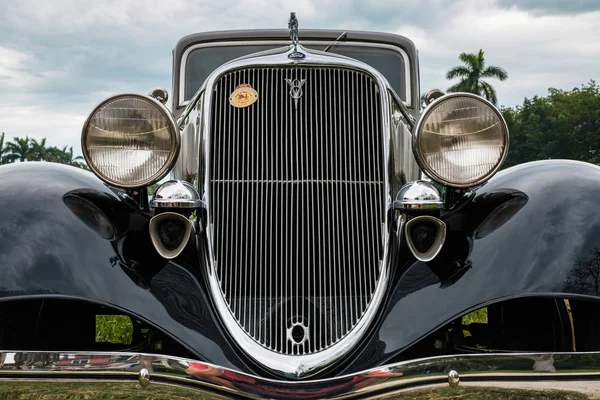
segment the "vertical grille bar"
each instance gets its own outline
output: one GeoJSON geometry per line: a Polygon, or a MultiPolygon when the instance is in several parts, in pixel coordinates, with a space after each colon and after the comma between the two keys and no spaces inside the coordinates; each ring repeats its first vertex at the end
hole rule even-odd
{"type": "Polygon", "coordinates": [[[379,280],[384,216],[384,159],[381,108],[377,83],[363,72],[328,68],[268,68],[235,70],[221,77],[214,87],[210,158],[213,167],[208,178],[210,187],[210,219],[212,223],[216,273],[225,302],[242,329],[259,344],[277,353],[301,355],[322,351],[344,338],[358,322],[369,305],[379,280]],[[229,96],[240,84],[248,84],[258,92],[258,101],[248,107],[236,108],[229,104],[229,96]],[[291,98],[292,88],[286,80],[303,92],[299,99],[291,98]]]}
{"type": "MultiPolygon", "coordinates": [[[[326,234],[321,228],[322,223],[325,219],[324,211],[322,206],[317,206],[317,219],[314,224],[317,226],[319,249],[318,249],[320,257],[318,258],[319,278],[318,286],[319,288],[319,309],[321,313],[326,315],[327,306],[325,297],[326,277],[324,256],[326,252],[326,234]]],[[[314,78],[315,98],[316,108],[314,121],[323,121],[323,116],[321,111],[323,108],[323,90],[317,95],[316,87],[318,82],[322,84],[319,78],[321,77],[321,70],[315,70],[313,77],[314,78]]],[[[318,142],[317,153],[318,157],[317,174],[316,179],[322,181],[324,178],[323,170],[324,166],[323,151],[324,147],[323,138],[323,133],[318,130],[318,124],[315,133],[318,142]]],[[[321,350],[327,347],[327,342],[322,338],[326,338],[328,334],[327,328],[331,326],[328,322],[326,318],[320,318],[318,342],[319,340],[319,346],[316,350],[321,350]]],[[[317,203],[323,205],[323,184],[317,188],[317,203]]]]}

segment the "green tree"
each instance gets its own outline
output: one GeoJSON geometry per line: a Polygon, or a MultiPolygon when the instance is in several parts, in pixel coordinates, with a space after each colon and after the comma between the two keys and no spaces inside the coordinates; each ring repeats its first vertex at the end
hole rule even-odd
{"type": "Polygon", "coordinates": [[[531,99],[525,99],[522,105],[512,108],[503,108],[502,112],[509,127],[510,137],[510,147],[505,166],[510,166],[533,160],[548,159],[572,159],[589,162],[600,165],[600,88],[593,80],[582,87],[567,91],[550,88],[546,97],[535,96],[531,99]]]}
{"type": "Polygon", "coordinates": [[[64,146],[62,149],[55,146],[49,147],[46,145],[47,139],[43,138],[39,141],[27,136],[24,138],[14,137],[13,141],[5,143],[5,134],[3,131],[0,135],[0,165],[5,164],[12,163],[16,161],[47,161],[65,164],[85,169],[89,169],[82,156],[74,156],[72,146],[64,146]]]}
{"type": "Polygon", "coordinates": [[[467,92],[483,96],[493,104],[497,104],[497,95],[493,86],[482,79],[489,78],[495,78],[503,81],[508,78],[507,72],[502,68],[495,66],[486,66],[484,56],[484,51],[480,49],[477,54],[469,53],[461,53],[459,59],[465,65],[456,66],[447,72],[446,77],[448,80],[459,78],[459,82],[448,89],[448,92],[467,92]]]}
{"type": "Polygon", "coordinates": [[[0,165],[10,163],[11,161],[10,155],[10,151],[6,148],[5,141],[5,134],[3,131],[0,135],[0,165]]]}
{"type": "Polygon", "coordinates": [[[22,162],[26,161],[30,159],[32,155],[32,149],[30,143],[30,139],[27,135],[25,138],[14,137],[13,141],[6,143],[6,150],[11,153],[7,156],[10,161],[8,162],[13,162],[17,160],[22,162]]]}
{"type": "Polygon", "coordinates": [[[39,142],[35,139],[31,139],[30,143],[31,147],[31,152],[30,161],[55,161],[49,147],[46,147],[46,138],[42,138],[39,142]]]}
{"type": "Polygon", "coordinates": [[[78,167],[83,168],[87,168],[83,162],[83,156],[78,156],[74,157],[73,152],[72,146],[64,146],[61,150],[57,147],[52,147],[48,150],[51,157],[53,161],[60,163],[78,167]]]}

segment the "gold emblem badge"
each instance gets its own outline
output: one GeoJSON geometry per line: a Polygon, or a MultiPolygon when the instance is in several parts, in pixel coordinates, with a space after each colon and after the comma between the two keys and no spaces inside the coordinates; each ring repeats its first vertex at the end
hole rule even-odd
{"type": "Polygon", "coordinates": [[[248,84],[239,84],[236,88],[231,94],[229,100],[231,105],[237,108],[244,108],[250,106],[258,100],[258,93],[248,84]]]}

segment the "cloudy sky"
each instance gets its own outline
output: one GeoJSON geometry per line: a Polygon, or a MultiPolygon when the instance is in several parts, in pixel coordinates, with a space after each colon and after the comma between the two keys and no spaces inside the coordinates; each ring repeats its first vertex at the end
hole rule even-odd
{"type": "Polygon", "coordinates": [[[420,50],[422,92],[435,87],[445,89],[451,84],[443,78],[446,71],[458,63],[458,53],[485,49],[487,63],[502,66],[510,73],[507,82],[492,82],[498,92],[499,104],[512,106],[521,103],[525,97],[544,95],[549,87],[569,90],[593,79],[600,80],[600,0],[239,0],[94,0],[2,0],[0,19],[0,128],[8,137],[28,135],[35,138],[47,137],[49,145],[70,145],[80,155],[79,140],[81,127],[87,115],[97,103],[112,94],[124,92],[146,93],[149,88],[156,86],[171,88],[171,50],[179,38],[190,33],[213,30],[256,28],[286,28],[289,11],[296,11],[301,28],[326,28],[372,30],[402,34],[412,39],[420,50]]]}

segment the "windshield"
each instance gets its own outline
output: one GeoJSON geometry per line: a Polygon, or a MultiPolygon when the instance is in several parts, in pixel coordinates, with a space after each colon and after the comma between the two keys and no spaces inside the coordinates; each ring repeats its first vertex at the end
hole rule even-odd
{"type": "MultiPolygon", "coordinates": [[[[271,44],[263,45],[241,45],[213,47],[203,47],[192,50],[188,55],[185,71],[185,80],[183,100],[189,100],[202,85],[209,75],[222,64],[242,56],[271,49],[277,46],[271,44]]],[[[405,61],[401,54],[395,49],[361,45],[350,45],[341,43],[329,49],[329,52],[339,54],[359,60],[373,67],[383,74],[393,88],[403,100],[407,102],[406,83],[406,68],[405,61]]],[[[313,46],[306,47],[324,51],[325,46],[313,46]]]]}

